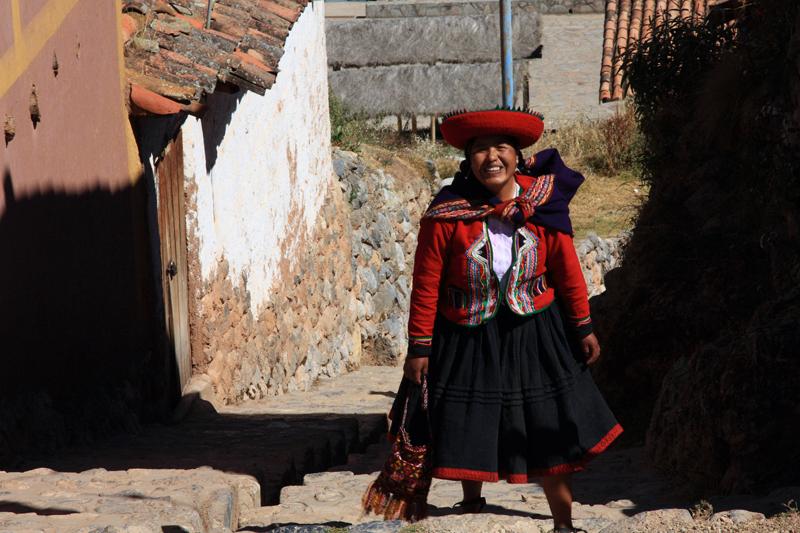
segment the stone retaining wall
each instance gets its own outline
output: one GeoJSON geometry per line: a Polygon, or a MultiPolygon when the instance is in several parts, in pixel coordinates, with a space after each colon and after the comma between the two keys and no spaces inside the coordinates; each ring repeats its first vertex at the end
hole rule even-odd
{"type": "Polygon", "coordinates": [[[357,297],[357,317],[361,332],[362,347],[366,359],[374,363],[393,364],[405,357],[407,346],[407,323],[413,264],[419,220],[431,199],[431,183],[421,178],[414,180],[402,180],[387,174],[382,170],[367,167],[354,153],[334,150],[333,164],[351,208],[353,260],[360,285],[357,297]]]}
{"type": "MultiPolygon", "coordinates": [[[[332,92],[351,110],[378,117],[388,114],[401,115],[426,115],[441,114],[457,109],[492,109],[502,100],[500,80],[501,76],[500,63],[489,63],[418,65],[380,66],[337,70],[329,72],[329,82],[332,92]]],[[[527,74],[535,60],[519,60],[514,62],[514,74],[516,105],[524,105],[525,87],[531,77],[527,74]]]]}
{"type": "MultiPolygon", "coordinates": [[[[381,364],[395,364],[405,357],[407,345],[407,324],[414,255],[420,218],[435,193],[448,180],[441,180],[438,184],[421,176],[415,180],[400,180],[379,169],[370,168],[354,153],[334,149],[333,164],[351,208],[351,244],[357,281],[354,287],[356,302],[356,318],[361,335],[363,360],[381,364]]],[[[619,266],[622,256],[622,248],[628,237],[603,238],[591,233],[587,238],[574,244],[582,265],[590,297],[602,293],[605,289],[603,278],[608,271],[619,266]]],[[[435,167],[431,171],[437,176],[435,167]]]]}
{"type": "MultiPolygon", "coordinates": [[[[371,18],[386,17],[413,17],[450,15],[463,16],[497,13],[499,9],[499,2],[492,0],[477,1],[473,0],[430,1],[398,0],[384,0],[366,3],[366,16],[371,18]]],[[[514,12],[529,11],[544,14],[594,13],[604,13],[605,0],[518,0],[513,2],[514,12]]]]}
{"type": "MultiPolygon", "coordinates": [[[[500,45],[499,16],[491,15],[414,17],[336,20],[326,20],[326,31],[328,63],[331,68],[419,64],[492,62],[498,60],[500,45]]],[[[513,51],[515,59],[529,58],[541,43],[540,16],[534,12],[520,12],[513,20],[513,51]]]]}
{"type": "Polygon", "coordinates": [[[604,278],[607,273],[621,264],[623,248],[630,236],[627,232],[618,237],[608,238],[602,238],[591,232],[586,239],[576,243],[576,250],[582,266],[590,298],[605,291],[605,285],[604,278]]]}

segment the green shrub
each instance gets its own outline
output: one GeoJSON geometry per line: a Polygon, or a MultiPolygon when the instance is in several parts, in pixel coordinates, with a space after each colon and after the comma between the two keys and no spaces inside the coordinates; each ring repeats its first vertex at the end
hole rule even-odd
{"type": "Polygon", "coordinates": [[[357,151],[362,143],[375,143],[380,136],[380,130],[371,124],[366,114],[350,111],[333,93],[329,93],[329,111],[331,127],[331,140],[333,144],[346,150],[357,151]]]}

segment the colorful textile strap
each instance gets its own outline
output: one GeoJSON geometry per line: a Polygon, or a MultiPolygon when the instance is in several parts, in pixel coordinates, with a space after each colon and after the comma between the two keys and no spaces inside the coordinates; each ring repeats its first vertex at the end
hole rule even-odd
{"type": "Polygon", "coordinates": [[[499,202],[494,198],[485,200],[481,203],[472,202],[465,198],[459,198],[433,205],[424,215],[425,218],[466,220],[482,219],[492,215],[496,216],[502,220],[520,225],[534,215],[536,207],[546,202],[552,193],[554,184],[555,176],[551,174],[533,178],[533,184],[515,198],[504,202],[499,202]]]}

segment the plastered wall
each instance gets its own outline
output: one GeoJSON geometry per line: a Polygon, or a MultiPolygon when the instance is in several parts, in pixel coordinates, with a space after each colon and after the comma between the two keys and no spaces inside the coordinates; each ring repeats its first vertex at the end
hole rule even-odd
{"type": "Polygon", "coordinates": [[[209,100],[210,111],[201,119],[189,117],[183,127],[185,147],[185,175],[194,188],[194,214],[190,215],[189,230],[197,240],[197,252],[202,280],[209,280],[220,261],[226,260],[231,278],[245,277],[252,313],[267,301],[283,260],[292,261],[299,238],[312,229],[332,174],[330,155],[330,125],[328,117],[327,69],[324,30],[324,3],[312,2],[304,11],[288,36],[276,84],[263,96],[250,92],[234,95],[215,93],[209,100]]]}

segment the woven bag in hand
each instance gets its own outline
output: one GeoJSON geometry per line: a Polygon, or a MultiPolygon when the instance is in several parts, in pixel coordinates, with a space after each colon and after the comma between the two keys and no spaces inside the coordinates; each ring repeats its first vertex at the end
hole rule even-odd
{"type": "Polygon", "coordinates": [[[428,444],[414,445],[411,441],[407,427],[410,397],[406,397],[400,426],[392,446],[391,453],[377,479],[369,486],[362,499],[364,511],[383,515],[384,519],[391,520],[401,519],[411,521],[416,521],[427,517],[427,499],[432,479],[432,462],[428,400],[427,382],[423,377],[421,404],[426,419],[429,436],[428,444]]]}

